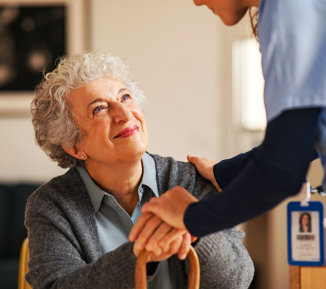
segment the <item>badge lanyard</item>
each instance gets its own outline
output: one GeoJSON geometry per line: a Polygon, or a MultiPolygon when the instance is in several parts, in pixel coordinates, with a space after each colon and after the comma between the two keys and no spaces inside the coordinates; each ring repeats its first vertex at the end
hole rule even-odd
{"type": "Polygon", "coordinates": [[[322,202],[314,201],[309,201],[311,190],[309,183],[305,183],[305,196],[301,202],[289,202],[287,208],[288,245],[288,262],[290,265],[309,266],[323,266],[325,262],[325,253],[324,230],[323,222],[324,218],[324,208],[322,202]]]}

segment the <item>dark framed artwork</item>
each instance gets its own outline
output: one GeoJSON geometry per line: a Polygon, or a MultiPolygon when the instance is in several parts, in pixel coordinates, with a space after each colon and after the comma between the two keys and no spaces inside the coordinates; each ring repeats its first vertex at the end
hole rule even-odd
{"type": "Polygon", "coordinates": [[[63,1],[57,0],[0,0],[0,113],[20,112],[28,112],[33,93],[35,87],[40,81],[44,73],[48,72],[53,70],[59,58],[65,55],[83,51],[84,49],[83,25],[85,25],[84,4],[84,0],[67,0],[63,1]]]}

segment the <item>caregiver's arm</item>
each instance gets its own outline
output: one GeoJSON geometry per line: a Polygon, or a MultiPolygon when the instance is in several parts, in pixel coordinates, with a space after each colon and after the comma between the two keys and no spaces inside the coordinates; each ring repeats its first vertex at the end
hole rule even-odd
{"type": "Polygon", "coordinates": [[[299,192],[306,174],[310,161],[315,158],[314,144],[316,140],[318,132],[318,120],[320,108],[311,108],[309,109],[301,109],[286,111],[268,124],[264,141],[243,169],[228,186],[225,187],[222,193],[196,204],[191,204],[187,209],[184,216],[184,222],[188,230],[193,234],[197,236],[205,235],[222,229],[231,227],[255,217],[265,212],[275,206],[286,198],[299,192]]]}
{"type": "Polygon", "coordinates": [[[200,157],[192,156],[187,156],[188,161],[194,164],[199,173],[205,178],[211,181],[217,190],[220,191],[230,183],[245,166],[252,157],[257,150],[257,146],[251,150],[245,153],[242,153],[234,157],[220,161],[219,163],[215,164],[215,162],[209,159],[200,157]]]}
{"type": "Polygon", "coordinates": [[[191,203],[191,199],[186,197],[187,193],[178,186],[175,192],[171,189],[166,196],[162,195],[159,199],[151,201],[143,206],[142,211],[154,213],[170,224],[182,229],[187,228],[193,236],[203,236],[223,229],[229,228],[262,214],[289,196],[296,194],[300,189],[310,162],[315,156],[314,145],[317,135],[317,126],[320,108],[311,108],[286,111],[268,124],[264,141],[244,168],[220,194],[210,197],[199,202],[191,203]],[[170,209],[171,202],[179,204],[177,212],[170,209]]]}

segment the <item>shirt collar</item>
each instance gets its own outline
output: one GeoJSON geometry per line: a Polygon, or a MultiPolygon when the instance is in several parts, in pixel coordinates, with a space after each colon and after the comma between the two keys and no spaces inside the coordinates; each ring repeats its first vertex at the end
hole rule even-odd
{"type": "MultiPolygon", "coordinates": [[[[143,170],[142,179],[138,188],[138,192],[140,203],[143,203],[143,199],[145,190],[144,186],[149,188],[154,196],[159,197],[157,185],[156,174],[156,169],[154,159],[146,152],[142,157],[142,162],[143,170]]],[[[100,188],[92,179],[84,167],[78,166],[77,169],[85,185],[91,201],[93,207],[96,213],[99,210],[103,199],[106,195],[112,198],[114,197],[100,188]]]]}
{"type": "MultiPolygon", "coordinates": [[[[156,197],[159,197],[158,189],[157,187],[156,172],[156,168],[154,160],[148,153],[145,153],[142,158],[143,172],[142,179],[139,187],[141,188],[144,185],[150,188],[153,193],[156,197]]],[[[140,201],[141,200],[141,196],[139,196],[140,201]]]]}

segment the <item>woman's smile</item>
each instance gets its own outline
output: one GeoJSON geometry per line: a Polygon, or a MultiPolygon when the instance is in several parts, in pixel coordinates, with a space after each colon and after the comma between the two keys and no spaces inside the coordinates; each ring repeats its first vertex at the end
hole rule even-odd
{"type": "Polygon", "coordinates": [[[134,134],[139,132],[139,126],[137,125],[133,125],[133,126],[126,128],[119,132],[114,138],[114,139],[119,138],[124,138],[134,135],[134,134]]]}

